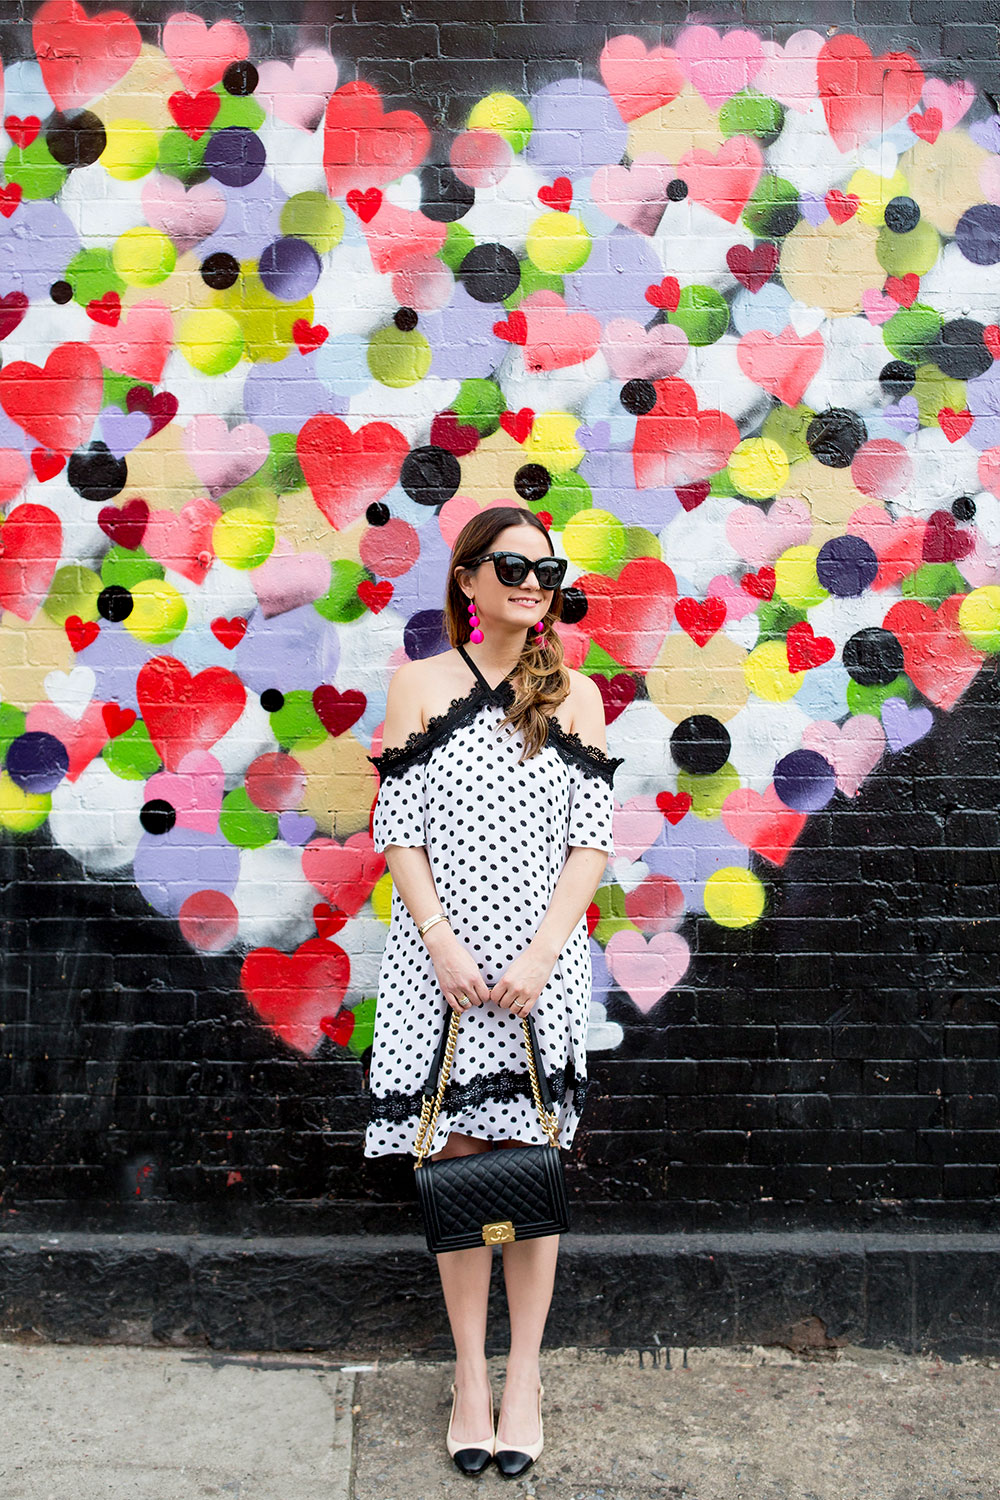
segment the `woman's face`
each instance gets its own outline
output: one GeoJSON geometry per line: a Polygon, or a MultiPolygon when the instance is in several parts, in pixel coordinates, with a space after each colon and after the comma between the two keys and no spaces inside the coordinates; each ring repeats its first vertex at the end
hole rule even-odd
{"type": "MultiPolygon", "coordinates": [[[[503,585],[497,577],[491,560],[479,564],[468,576],[465,587],[466,597],[475,599],[477,613],[481,620],[487,619],[523,629],[529,628],[542,618],[552,602],[553,590],[542,590],[534,572],[530,570],[522,584],[515,586],[503,585]]],[[[544,535],[531,525],[515,525],[503,528],[489,548],[490,552],[513,551],[533,560],[553,555],[544,535]]]]}

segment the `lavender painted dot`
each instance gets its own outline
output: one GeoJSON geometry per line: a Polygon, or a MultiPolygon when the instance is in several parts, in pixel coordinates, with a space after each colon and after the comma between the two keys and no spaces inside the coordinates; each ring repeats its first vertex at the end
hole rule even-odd
{"type": "Polygon", "coordinates": [[[239,878],[240,851],[221,835],[175,825],[163,834],[144,834],[136,850],[134,861],[134,875],[139,890],[152,907],[162,915],[177,917],[186,899],[197,892],[208,889],[231,895],[239,878]]]}
{"type": "Polygon", "coordinates": [[[227,186],[242,187],[259,177],[266,163],[266,153],[263,143],[253,131],[242,127],[227,127],[213,134],[206,149],[203,161],[205,169],[217,180],[227,186]]]}
{"type": "Polygon", "coordinates": [[[1000,206],[992,204],[977,204],[965,211],[959,221],[955,233],[955,238],[961,252],[966,259],[976,265],[993,265],[1000,261],[1000,206]]]}
{"type": "Polygon", "coordinates": [[[831,538],[821,546],[816,563],[817,579],[831,595],[844,598],[857,597],[873,584],[879,568],[879,561],[872,547],[862,538],[850,535],[831,538]]]}
{"type": "Polygon", "coordinates": [[[534,94],[529,103],[534,127],[524,154],[539,171],[572,177],[620,160],[628,141],[628,131],[614,102],[606,89],[593,80],[565,79],[548,85],[534,94]]]}
{"type": "Polygon", "coordinates": [[[258,269],[261,281],[268,291],[279,300],[291,302],[300,301],[310,294],[318,282],[321,268],[319,256],[313,247],[304,240],[294,236],[283,236],[265,247],[259,258],[258,269]]]}

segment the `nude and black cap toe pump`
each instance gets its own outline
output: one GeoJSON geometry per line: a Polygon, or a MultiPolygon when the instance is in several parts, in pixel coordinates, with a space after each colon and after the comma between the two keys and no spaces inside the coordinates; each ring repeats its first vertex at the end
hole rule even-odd
{"type": "Polygon", "coordinates": [[[451,1389],[453,1400],[446,1441],[448,1452],[459,1471],[468,1476],[475,1476],[483,1472],[492,1461],[495,1438],[493,1427],[493,1412],[492,1389],[490,1393],[490,1430],[489,1435],[473,1442],[458,1442],[453,1438],[452,1433],[457,1397],[456,1385],[452,1384],[451,1389]]]}
{"type": "Polygon", "coordinates": [[[540,1385],[538,1393],[538,1422],[539,1436],[536,1442],[517,1449],[501,1446],[498,1440],[494,1447],[494,1461],[503,1478],[514,1478],[523,1474],[540,1455],[544,1445],[544,1438],[541,1409],[541,1400],[545,1388],[540,1385]]]}

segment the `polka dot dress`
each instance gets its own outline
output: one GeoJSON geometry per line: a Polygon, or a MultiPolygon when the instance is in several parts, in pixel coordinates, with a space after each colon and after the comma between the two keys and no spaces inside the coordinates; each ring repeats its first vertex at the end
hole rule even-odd
{"type": "MultiPolygon", "coordinates": [[[[378,853],[388,845],[426,846],[437,893],[454,931],[475,957],[486,984],[492,988],[512,960],[527,947],[544,917],[570,846],[594,847],[612,853],[613,776],[622,759],[609,757],[551,720],[547,745],[520,765],[524,741],[509,725],[498,728],[515,692],[507,679],[492,689],[463,650],[476,681],[471,689],[402,746],[369,758],[380,772],[380,787],[373,817],[373,840],[378,853]]],[[[370,1114],[363,1153],[368,1157],[412,1152],[424,1084],[448,1015],[430,954],[398,892],[393,887],[389,930],[381,965],[370,1077],[370,1114]]],[[[430,1150],[440,1151],[452,1130],[489,1140],[515,1139],[544,1145],[546,1139],[533,1102],[521,1021],[491,1000],[463,1014],[452,1071],[430,1150]]],[[[573,1140],[587,1088],[586,1045],[592,986],[592,969],[586,919],[582,917],[565,944],[532,1012],[545,1070],[559,1116],[563,1147],[573,1140]]]]}

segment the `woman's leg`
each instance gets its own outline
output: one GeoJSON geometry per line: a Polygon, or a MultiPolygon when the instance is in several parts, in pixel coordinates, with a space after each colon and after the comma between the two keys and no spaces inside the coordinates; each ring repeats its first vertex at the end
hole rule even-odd
{"type": "MultiPolygon", "coordinates": [[[[456,1353],[455,1382],[457,1395],[452,1436],[459,1442],[481,1440],[490,1431],[490,1401],[485,1349],[488,1297],[492,1265],[492,1247],[484,1245],[476,1248],[438,1253],[437,1260],[456,1353]]],[[[474,1154],[490,1149],[489,1141],[452,1132],[445,1147],[433,1159],[474,1154]]]]}
{"type": "MultiPolygon", "coordinates": [[[[509,1311],[511,1339],[504,1390],[497,1432],[499,1442],[504,1446],[515,1448],[538,1440],[537,1399],[540,1381],[539,1352],[552,1296],[560,1236],[553,1235],[502,1245],[504,1277],[509,1311]]],[[[510,1141],[502,1145],[516,1146],[525,1143],[510,1141]]]]}

